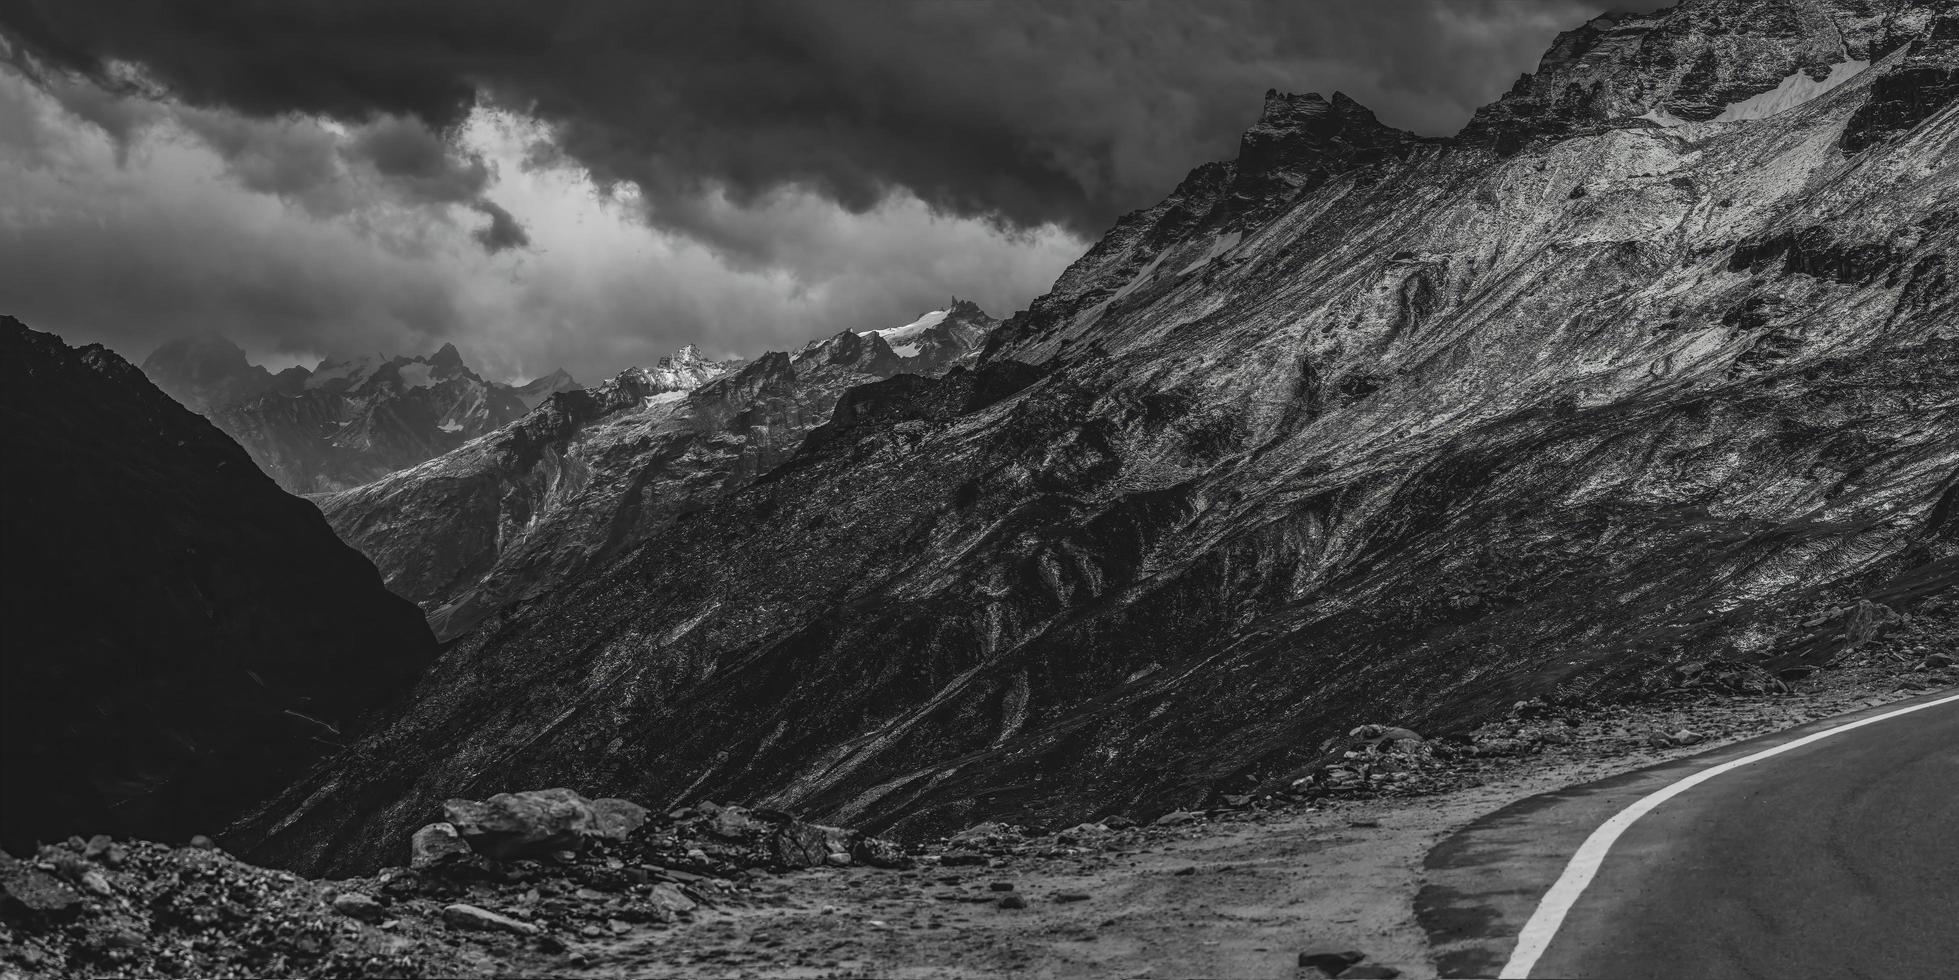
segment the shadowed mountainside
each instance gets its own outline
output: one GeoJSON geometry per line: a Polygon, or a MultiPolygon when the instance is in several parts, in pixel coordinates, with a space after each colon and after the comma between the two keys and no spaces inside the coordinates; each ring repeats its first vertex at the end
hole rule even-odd
{"type": "Polygon", "coordinates": [[[1033,306],[996,329],[977,368],[857,387],[786,465],[461,638],[430,673],[411,712],[315,772],[238,829],[256,858],[320,870],[374,865],[444,797],[564,782],[661,806],[695,798],[744,798],[875,829],[920,834],[996,818],[1054,826],[1113,811],[1143,816],[1258,784],[1297,765],[1358,719],[1391,719],[1429,733],[1461,729],[1521,697],[1621,690],[1679,660],[1720,657],[1770,665],[1834,654],[1833,626],[1792,622],[1789,611],[1826,593],[1904,604],[1954,585],[1959,458],[1959,113],[1935,66],[1953,59],[1952,3],[1688,0],[1588,47],[1584,28],[1560,39],[1537,78],[1585,77],[1616,88],[1553,120],[1540,86],[1522,85],[1451,142],[1393,134],[1344,98],[1272,96],[1236,161],[1199,167],[1163,204],[1125,217],[1033,306]],[[1837,12],[1841,85],[1804,90],[1813,44],[1741,8],[1837,12]],[[1755,52],[1719,86],[1655,65],[1730,50],[1755,52]],[[1715,93],[1727,105],[1800,90],[1776,110],[1640,118],[1715,93]],[[1492,141],[1490,119],[1538,122],[1492,141]]]}
{"type": "Polygon", "coordinates": [[[278,790],[321,754],[353,739],[379,710],[400,699],[435,654],[435,642],[413,606],[387,593],[370,563],[335,538],[313,505],[279,490],[228,437],[154,387],[136,368],[98,345],[73,350],[56,338],[0,317],[0,442],[11,468],[1,512],[6,552],[3,712],[4,845],[13,850],[75,834],[110,832],[179,841],[199,832],[215,834],[241,810],[278,790]]]}

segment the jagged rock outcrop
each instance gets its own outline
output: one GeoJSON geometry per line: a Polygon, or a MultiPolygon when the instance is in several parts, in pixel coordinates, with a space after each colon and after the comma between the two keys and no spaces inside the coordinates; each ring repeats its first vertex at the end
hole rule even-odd
{"type": "Polygon", "coordinates": [[[527,417],[484,440],[363,487],[320,499],[323,510],[342,537],[376,561],[393,591],[422,604],[439,636],[456,636],[512,604],[544,595],[715,502],[789,458],[807,433],[828,419],[838,396],[851,388],[911,370],[934,371],[972,358],[993,321],[972,304],[958,304],[901,328],[858,334],[846,332],[791,354],[771,353],[747,363],[706,361],[691,344],[650,369],[634,368],[595,388],[557,395],[527,417]]]}
{"type": "MultiPolygon", "coordinates": [[[[1812,638],[1783,614],[1802,603],[1919,602],[1959,579],[1959,209],[1959,108],[1948,105],[1850,154],[1843,134],[1931,39],[1923,33],[1870,57],[1869,68],[1771,112],[1594,127],[1574,123],[1646,112],[1686,90],[1651,84],[1651,50],[1631,36],[1569,56],[1600,89],[1568,113],[1524,85],[1461,137],[1328,166],[1305,144],[1319,181],[1245,208],[1233,192],[1241,162],[1201,166],[1161,205],[1126,217],[1029,309],[996,330],[976,368],[858,388],[789,462],[466,635],[447,652],[409,714],[305,779],[239,829],[257,855],[309,867],[356,867],[382,860],[414,827],[402,817],[444,797],[563,782],[664,806],[703,797],[741,797],[871,829],[920,834],[989,819],[1060,827],[1108,811],[1147,817],[1293,771],[1360,720],[1448,735],[1532,695],[1621,689],[1684,658],[1782,664],[1812,638]],[[1528,133],[1493,153],[1490,121],[1504,118],[1528,133]]],[[[1743,52],[1754,69],[1716,67],[1701,93],[1728,100],[1829,53],[1727,0],[1690,0],[1641,20],[1643,36],[1683,38],[1681,51],[1743,52]]],[[[1875,1],[1835,31],[1903,22],[1903,7],[1875,1]]]]}
{"type": "Polygon", "coordinates": [[[57,338],[0,318],[0,447],[10,466],[1,513],[6,551],[0,690],[0,831],[9,850],[74,834],[131,833],[181,841],[198,832],[215,833],[238,812],[280,788],[322,753],[354,740],[375,711],[400,698],[434,655],[434,640],[413,606],[387,593],[370,563],[338,540],[313,506],[280,490],[221,432],[158,390],[136,368],[99,346],[71,349],[57,338]]]}
{"type": "Polygon", "coordinates": [[[866,331],[882,338],[900,359],[896,371],[918,375],[936,375],[970,360],[999,322],[971,301],[963,301],[954,297],[947,309],[930,311],[911,323],[899,327],[866,331]]]}

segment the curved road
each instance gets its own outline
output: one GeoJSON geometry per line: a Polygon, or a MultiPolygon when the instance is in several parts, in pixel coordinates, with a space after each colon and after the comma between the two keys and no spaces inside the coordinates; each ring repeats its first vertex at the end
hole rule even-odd
{"type": "Polygon", "coordinates": [[[1959,695],[1948,691],[1833,718],[1596,782],[1521,800],[1470,825],[1432,849],[1417,909],[1444,977],[1515,976],[1641,980],[1959,977],[1959,695]]]}
{"type": "Polygon", "coordinates": [[[1632,824],[1607,853],[1592,882],[1572,907],[1530,975],[1539,977],[1689,980],[1695,978],[1752,978],[1959,977],[1959,702],[1949,702],[1847,732],[1726,772],[1667,801],[1632,824]]]}

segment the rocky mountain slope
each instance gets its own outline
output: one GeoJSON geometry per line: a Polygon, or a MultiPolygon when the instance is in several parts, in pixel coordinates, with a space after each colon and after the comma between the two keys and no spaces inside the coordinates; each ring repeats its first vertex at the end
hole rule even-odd
{"type": "Polygon", "coordinates": [[[510,604],[546,594],[705,508],[788,459],[808,432],[829,419],[838,397],[848,389],[903,373],[932,373],[971,359],[995,321],[970,303],[957,303],[901,328],[839,335],[790,354],[773,352],[746,363],[708,361],[691,345],[650,369],[634,368],[593,389],[560,394],[514,425],[439,458],[319,502],[334,527],[381,568],[391,589],[423,606],[439,636],[457,636],[510,604]]]}
{"type": "Polygon", "coordinates": [[[1050,827],[1113,811],[1146,816],[1282,777],[1362,718],[1438,733],[1466,728],[1524,696],[1626,690],[1682,661],[1721,657],[1777,671],[1828,658],[1959,578],[1959,202],[1959,116],[1949,84],[1955,5],[1898,0],[1687,0],[1675,9],[1566,34],[1538,73],[1448,142],[1392,133],[1347,100],[1274,96],[1235,161],[1199,167],[1162,205],[1127,216],[1041,299],[995,331],[978,366],[936,378],[898,377],[852,390],[788,463],[461,637],[430,673],[411,712],[303,780],[238,830],[257,857],[308,868],[372,866],[438,798],[565,782],[648,802],[741,797],[871,829],[915,835],[994,817],[1050,827]],[[1803,18],[1818,10],[1841,32],[1835,64],[1871,64],[1804,102],[1782,86],[1819,56],[1803,18]],[[1859,613],[1795,620],[1791,610],[1829,594],[1859,613]]]}
{"type": "Polygon", "coordinates": [[[7,555],[0,610],[7,642],[0,658],[0,840],[10,851],[79,833],[133,833],[171,841],[217,831],[241,810],[276,791],[322,753],[355,739],[366,719],[403,693],[435,654],[435,641],[411,605],[387,593],[370,563],[338,541],[313,506],[279,490],[229,438],[154,387],[136,368],[97,345],[77,350],[6,317],[0,320],[0,448],[10,466],[0,513],[7,555]]]}
{"type": "Polygon", "coordinates": [[[487,381],[468,368],[452,343],[429,356],[327,360],[311,370],[296,366],[274,375],[247,361],[243,351],[223,338],[207,337],[172,342],[161,347],[144,361],[144,372],[180,402],[206,416],[243,446],[259,466],[292,493],[321,493],[353,487],[446,452],[519,418],[553,394],[579,387],[562,369],[518,387],[487,381]]]}

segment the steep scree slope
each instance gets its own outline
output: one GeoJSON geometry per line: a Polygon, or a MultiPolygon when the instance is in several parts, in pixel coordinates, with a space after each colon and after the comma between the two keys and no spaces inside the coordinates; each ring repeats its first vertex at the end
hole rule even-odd
{"type": "MultiPolygon", "coordinates": [[[[1786,612],[1828,590],[1908,601],[1955,584],[1959,510],[1959,107],[1917,104],[1918,120],[1847,153],[1845,133],[1937,39],[1937,19],[1917,18],[1924,30],[1842,84],[1781,112],[1670,125],[1627,119],[1498,151],[1473,128],[1458,141],[1369,140],[1387,150],[1329,160],[1323,139],[1299,138],[1281,165],[1314,175],[1241,201],[1238,162],[1201,167],[1162,205],[1127,217],[1028,311],[998,328],[978,369],[857,388],[791,462],[577,579],[464,636],[432,671],[412,712],[301,782],[239,830],[259,857],[313,868],[375,863],[444,796],[564,782],[662,804],[702,796],[751,799],[904,834],[998,818],[1053,824],[1120,810],[1143,816],[1287,771],[1357,720],[1391,719],[1429,733],[1459,729],[1523,695],[1612,690],[1681,658],[1778,658],[1831,648],[1786,612]]],[[[1722,0],[1692,0],[1654,18],[1653,38],[1679,38],[1680,54],[1732,46],[1690,33],[1722,0]]],[[[1751,32],[1747,48],[1807,57],[1806,38],[1751,32]]],[[[1923,6],[1843,1],[1896,23],[1923,6]]],[[[1687,90],[1656,83],[1626,113],[1687,90]]],[[[1525,91],[1500,110],[1522,118],[1538,111],[1525,91]]],[[[1601,60],[1646,57],[1636,45],[1602,50],[1601,60]]],[[[1603,64],[1598,77],[1647,79],[1603,64]]]]}
{"type": "Polygon", "coordinates": [[[278,790],[321,753],[359,735],[363,720],[402,695],[435,654],[435,641],[413,606],[387,593],[370,563],[337,540],[314,506],[280,491],[226,436],[155,388],[136,368],[97,345],[76,350],[11,318],[0,318],[0,452],[10,462],[3,507],[6,577],[0,614],[6,640],[0,663],[0,833],[12,851],[46,840],[108,832],[179,841],[197,832],[216,833],[241,810],[278,790]]]}

